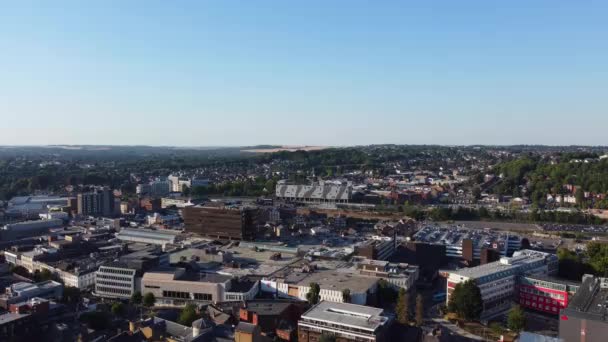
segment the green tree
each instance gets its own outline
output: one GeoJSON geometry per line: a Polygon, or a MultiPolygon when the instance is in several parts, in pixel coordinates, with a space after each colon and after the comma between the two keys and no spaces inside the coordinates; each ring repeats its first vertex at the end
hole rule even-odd
{"type": "Polygon", "coordinates": [[[79,288],[73,287],[68,286],[64,288],[62,298],[62,302],[66,304],[76,304],[80,302],[81,296],[81,292],[79,288]]]}
{"type": "Polygon", "coordinates": [[[416,304],[415,315],[416,325],[419,327],[423,325],[424,321],[424,302],[423,298],[421,294],[418,294],[416,298],[416,304]]]}
{"type": "Polygon", "coordinates": [[[149,292],[145,294],[143,298],[143,305],[147,307],[152,307],[156,303],[156,299],[153,293],[149,292]]]}
{"type": "Polygon", "coordinates": [[[25,267],[21,266],[14,266],[12,269],[12,273],[16,274],[23,277],[27,277],[29,278],[31,276],[29,272],[25,267]]]}
{"type": "Polygon", "coordinates": [[[525,328],[526,320],[524,312],[519,305],[514,305],[511,309],[508,314],[507,321],[507,325],[509,329],[514,331],[519,332],[525,328]]]}
{"type": "Polygon", "coordinates": [[[343,289],[342,292],[342,298],[344,303],[349,303],[351,300],[351,293],[350,289],[343,289]]]}
{"type": "Polygon", "coordinates": [[[474,281],[468,280],[455,286],[454,290],[450,296],[450,299],[448,305],[448,310],[457,314],[459,317],[468,321],[479,319],[480,315],[483,310],[483,304],[480,291],[478,287],[474,281]]]}
{"type": "Polygon", "coordinates": [[[111,309],[112,314],[116,316],[121,316],[126,312],[124,304],[120,302],[116,302],[112,304],[111,309]]]}
{"type": "Polygon", "coordinates": [[[593,268],[593,273],[597,275],[604,276],[608,275],[608,245],[604,243],[590,242],[587,246],[587,254],[589,261],[590,266],[593,268]]]}
{"type": "Polygon", "coordinates": [[[178,323],[185,326],[191,326],[193,322],[200,318],[196,311],[196,306],[192,304],[187,304],[181,312],[179,317],[178,319],[178,323]]]}
{"type": "Polygon", "coordinates": [[[90,312],[86,312],[79,317],[80,321],[86,324],[90,328],[94,330],[104,330],[109,328],[111,322],[111,318],[109,313],[101,311],[94,311],[90,312]]]}
{"type": "Polygon", "coordinates": [[[135,291],[132,295],[130,301],[133,305],[140,305],[142,302],[142,296],[141,292],[137,291],[135,291]]]}
{"type": "Polygon", "coordinates": [[[390,283],[384,279],[380,279],[378,282],[378,287],[377,296],[380,307],[383,307],[391,303],[395,303],[397,299],[398,293],[390,283]]]}
{"type": "Polygon", "coordinates": [[[46,281],[51,280],[54,278],[54,274],[49,270],[47,269],[43,269],[39,274],[38,272],[38,276],[36,280],[38,282],[46,281]]]}
{"type": "Polygon", "coordinates": [[[396,311],[398,321],[402,324],[409,324],[409,293],[405,289],[401,288],[399,291],[397,300],[396,311]]]}
{"type": "Polygon", "coordinates": [[[490,323],[489,327],[494,334],[497,335],[502,335],[504,331],[504,329],[502,325],[500,323],[496,322],[491,322],[493,323],[490,323]]]}
{"type": "Polygon", "coordinates": [[[309,291],[306,295],[307,301],[312,305],[314,305],[318,303],[320,299],[320,286],[316,283],[310,283],[309,287],[311,287],[309,291]]]}

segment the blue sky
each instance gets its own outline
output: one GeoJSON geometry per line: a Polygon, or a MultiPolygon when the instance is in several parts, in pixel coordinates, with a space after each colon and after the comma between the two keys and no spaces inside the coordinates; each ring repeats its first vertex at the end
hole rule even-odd
{"type": "Polygon", "coordinates": [[[430,144],[579,144],[608,145],[608,1],[486,1],[330,1],[227,1],[23,1],[0,3],[0,145],[49,144],[242,145],[269,144],[352,145],[379,143],[430,144]]]}

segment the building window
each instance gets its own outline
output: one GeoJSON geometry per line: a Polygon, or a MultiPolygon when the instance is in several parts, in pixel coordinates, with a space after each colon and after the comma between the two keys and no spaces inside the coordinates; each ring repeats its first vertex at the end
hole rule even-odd
{"type": "Polygon", "coordinates": [[[194,293],[194,299],[197,300],[210,301],[212,300],[212,296],[211,294],[203,293],[194,293]]]}
{"type": "Polygon", "coordinates": [[[184,299],[190,299],[190,293],[186,292],[172,291],[163,291],[163,297],[171,298],[184,299]]]}

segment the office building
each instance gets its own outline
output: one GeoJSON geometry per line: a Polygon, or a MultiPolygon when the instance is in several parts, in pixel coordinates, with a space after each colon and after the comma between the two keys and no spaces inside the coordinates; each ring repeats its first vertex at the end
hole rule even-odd
{"type": "Polygon", "coordinates": [[[191,180],[188,178],[179,176],[171,175],[166,179],[171,182],[172,190],[172,192],[182,192],[185,186],[186,187],[191,188],[192,186],[191,180]]]}
{"type": "Polygon", "coordinates": [[[224,240],[245,240],[249,241],[254,240],[257,234],[259,209],[255,208],[246,208],[248,207],[235,208],[222,206],[218,207],[212,206],[196,206],[183,208],[183,213],[185,228],[187,232],[224,240]]]}
{"type": "Polygon", "coordinates": [[[387,260],[395,253],[396,243],[394,239],[390,238],[384,240],[379,239],[367,240],[354,247],[356,256],[361,256],[371,260],[387,260]]]}
{"type": "Polygon", "coordinates": [[[355,274],[347,272],[341,272],[330,270],[323,270],[310,273],[300,272],[292,272],[284,276],[270,277],[262,279],[262,290],[272,294],[280,298],[285,298],[307,300],[306,296],[310,290],[310,284],[315,283],[319,285],[320,289],[319,295],[321,300],[340,303],[344,302],[343,290],[348,289],[350,292],[350,303],[365,305],[368,299],[368,294],[372,294],[376,292],[378,282],[379,278],[355,274]]]}
{"type": "Polygon", "coordinates": [[[309,203],[348,203],[352,198],[353,187],[351,182],[340,182],[322,181],[308,185],[289,184],[284,180],[279,182],[276,186],[275,196],[277,200],[292,202],[309,203]]]}
{"type": "Polygon", "coordinates": [[[133,293],[138,291],[141,292],[141,280],[144,273],[148,270],[162,266],[169,266],[169,255],[156,249],[147,249],[121,256],[118,260],[106,265],[101,265],[95,274],[95,295],[100,297],[109,298],[130,298],[133,293]]]}
{"type": "Polygon", "coordinates": [[[364,341],[375,342],[385,342],[388,329],[392,321],[384,312],[382,309],[359,305],[322,301],[303,314],[298,324],[298,342],[314,342],[319,341],[321,335],[330,335],[335,337],[337,341],[352,342],[360,342],[364,341]]]}
{"type": "Polygon", "coordinates": [[[142,279],[142,293],[152,292],[157,299],[156,305],[161,306],[165,305],[174,306],[179,306],[184,305],[189,302],[214,303],[229,301],[240,301],[253,299],[257,294],[259,290],[259,282],[250,282],[246,280],[242,280],[234,279],[230,276],[222,275],[218,274],[189,272],[182,268],[159,268],[145,273],[142,279]]]}
{"type": "Polygon", "coordinates": [[[267,335],[274,333],[278,335],[290,330],[282,339],[289,341],[296,337],[294,333],[292,337],[291,331],[295,332],[299,318],[304,311],[308,306],[306,302],[290,300],[262,300],[245,301],[243,306],[239,310],[239,318],[242,322],[246,322],[260,327],[262,332],[267,335]],[[285,329],[286,326],[292,329],[285,329]]]}
{"type": "Polygon", "coordinates": [[[170,230],[156,230],[146,229],[126,228],[122,228],[120,232],[116,234],[116,238],[120,240],[125,241],[135,242],[165,246],[168,244],[174,244],[179,237],[179,232],[170,230]]]}
{"type": "Polygon", "coordinates": [[[581,284],[557,279],[544,276],[523,276],[519,276],[517,285],[518,295],[516,299],[522,307],[533,310],[549,314],[558,315],[560,311],[568,306],[570,299],[576,292],[579,288],[581,284]]]}
{"type": "Polygon", "coordinates": [[[130,298],[140,287],[137,281],[137,270],[129,268],[124,265],[118,263],[114,263],[107,266],[100,266],[99,269],[95,274],[95,295],[106,298],[130,298]]]}
{"type": "Polygon", "coordinates": [[[513,257],[503,257],[498,261],[470,268],[466,268],[448,273],[446,304],[449,303],[450,296],[457,284],[470,280],[475,281],[481,292],[483,304],[483,311],[481,315],[482,319],[488,319],[500,314],[509,309],[516,294],[516,286],[519,275],[554,275],[557,271],[557,256],[552,254],[529,250],[523,250],[514,253],[513,257]]]}
{"type": "Polygon", "coordinates": [[[142,195],[148,195],[152,197],[160,197],[165,196],[172,191],[172,185],[171,181],[167,180],[155,180],[147,184],[141,184],[137,185],[136,189],[136,193],[141,196],[142,195]]]}
{"type": "Polygon", "coordinates": [[[179,226],[180,224],[180,216],[176,214],[170,214],[164,215],[157,213],[153,213],[153,214],[146,217],[148,226],[149,225],[162,225],[172,227],[179,226]]]}
{"type": "Polygon", "coordinates": [[[78,194],[77,201],[78,214],[84,216],[113,216],[115,213],[115,208],[116,202],[112,191],[107,187],[99,187],[90,192],[78,194]]]}
{"type": "Polygon", "coordinates": [[[36,218],[39,214],[47,212],[49,207],[56,206],[67,206],[69,198],[56,196],[46,196],[43,195],[39,196],[22,196],[14,197],[8,201],[8,205],[4,215],[11,217],[32,218],[36,218]]]}
{"type": "Polygon", "coordinates": [[[420,242],[408,241],[397,247],[396,251],[389,260],[392,262],[404,263],[418,265],[420,272],[420,280],[427,284],[431,284],[438,274],[439,269],[445,264],[447,263],[446,250],[446,246],[444,245],[426,243],[420,242]]]}
{"type": "Polygon", "coordinates": [[[606,341],[608,334],[608,278],[602,278],[585,275],[580,287],[568,304],[567,308],[563,309],[560,314],[559,325],[559,337],[566,342],[585,342],[606,341]]]}
{"type": "Polygon", "coordinates": [[[141,198],[139,202],[139,207],[149,212],[153,211],[157,211],[161,209],[161,199],[157,198],[141,198]]]}
{"type": "Polygon", "coordinates": [[[416,282],[419,276],[419,267],[417,266],[403,263],[390,263],[387,261],[373,260],[366,259],[356,262],[359,274],[362,275],[383,279],[397,287],[407,290],[414,288],[416,282]]]}
{"type": "Polygon", "coordinates": [[[482,248],[481,253],[480,260],[480,264],[486,264],[492,262],[499,261],[501,256],[499,251],[494,249],[488,248],[482,248]]]}
{"type": "Polygon", "coordinates": [[[26,301],[36,297],[41,298],[46,298],[61,299],[63,294],[63,284],[50,280],[45,282],[36,283],[18,282],[6,287],[4,294],[0,295],[0,308],[8,309],[11,304],[13,304],[26,301]]]}
{"type": "Polygon", "coordinates": [[[63,227],[64,221],[60,219],[51,219],[49,220],[45,220],[29,221],[7,224],[0,228],[0,239],[4,241],[14,240],[48,234],[49,229],[63,227]]]}

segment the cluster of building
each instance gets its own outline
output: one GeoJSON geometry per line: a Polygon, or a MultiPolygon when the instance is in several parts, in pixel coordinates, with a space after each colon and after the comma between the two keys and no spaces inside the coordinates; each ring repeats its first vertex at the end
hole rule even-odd
{"type": "Polygon", "coordinates": [[[207,187],[210,183],[209,179],[192,178],[181,175],[170,175],[165,179],[160,179],[162,178],[155,179],[147,183],[138,184],[136,188],[136,193],[139,195],[146,195],[156,197],[162,197],[172,193],[182,193],[186,188],[201,187],[207,187]]]}
{"type": "MultiPolygon", "coordinates": [[[[527,293],[529,288],[534,294],[534,301],[536,302],[538,288],[533,285],[535,281],[525,276],[543,276],[556,275],[558,268],[558,260],[556,255],[532,250],[522,250],[514,253],[512,257],[501,257],[500,260],[473,267],[448,272],[446,294],[446,303],[449,302],[451,294],[458,284],[473,280],[480,290],[483,303],[482,319],[489,319],[504,313],[511,308],[513,300],[521,301],[518,292],[527,293]]],[[[524,299],[530,307],[537,309],[536,305],[531,305],[529,298],[524,294],[524,299]]],[[[551,310],[556,315],[559,311],[559,307],[555,303],[551,310]]]]}
{"type": "MultiPolygon", "coordinates": [[[[28,203],[44,204],[37,214],[40,219],[16,222],[4,225],[0,230],[4,260],[13,267],[21,267],[31,275],[50,274],[51,279],[34,283],[22,279],[9,284],[0,299],[0,306],[9,312],[0,315],[0,329],[11,326],[18,333],[17,325],[32,322],[51,322],[49,312],[58,312],[60,317],[66,317],[61,301],[65,287],[76,288],[88,294],[87,301],[127,301],[137,293],[154,295],[156,307],[166,309],[182,308],[192,303],[204,318],[184,327],[164,316],[130,322],[129,330],[112,337],[116,341],[138,338],[144,340],[206,341],[212,336],[238,341],[264,341],[273,336],[289,341],[318,341],[321,335],[331,334],[341,341],[388,341],[393,333],[394,314],[372,306],[378,304],[380,284],[414,293],[420,287],[432,287],[439,274],[446,275],[446,303],[458,284],[472,279],[480,289],[483,303],[482,320],[492,319],[502,314],[515,302],[528,309],[562,317],[571,309],[584,307],[577,298],[588,279],[581,284],[554,279],[559,262],[554,254],[523,249],[520,235],[455,226],[416,225],[406,220],[374,222],[351,219],[340,212],[318,209],[316,205],[352,205],[360,193],[370,194],[370,189],[356,186],[350,181],[324,182],[302,185],[283,182],[277,183],[275,198],[243,203],[235,200],[215,201],[194,201],[173,192],[202,184],[190,178],[171,176],[165,180],[154,180],[139,187],[138,211],[126,210],[114,192],[105,187],[95,187],[72,198],[17,198],[9,205],[16,212],[27,213],[28,203]],[[314,285],[319,287],[319,303],[310,307],[307,302],[314,285]],[[450,263],[451,271],[439,271],[450,263]],[[61,211],[67,217],[53,217],[61,211]]],[[[391,185],[404,193],[439,185],[439,180],[459,180],[402,173],[391,185]]]]}

